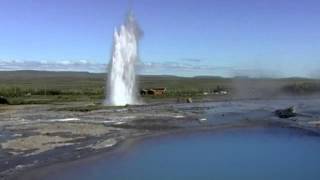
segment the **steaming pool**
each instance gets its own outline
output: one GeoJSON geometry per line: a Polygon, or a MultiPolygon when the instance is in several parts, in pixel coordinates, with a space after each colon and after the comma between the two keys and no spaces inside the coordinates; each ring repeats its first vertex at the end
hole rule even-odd
{"type": "Polygon", "coordinates": [[[320,176],[320,136],[303,130],[283,128],[246,128],[244,129],[235,129],[223,130],[215,132],[200,132],[184,134],[179,134],[148,138],[135,144],[127,150],[118,152],[112,156],[100,157],[93,161],[76,163],[71,165],[63,165],[63,167],[49,168],[36,177],[31,177],[32,179],[61,180],[77,179],[84,180],[94,179],[113,180],[156,180],[173,179],[177,180],[196,179],[206,180],[219,179],[229,180],[234,179],[244,179],[248,180],[264,179],[317,180],[320,176]]]}

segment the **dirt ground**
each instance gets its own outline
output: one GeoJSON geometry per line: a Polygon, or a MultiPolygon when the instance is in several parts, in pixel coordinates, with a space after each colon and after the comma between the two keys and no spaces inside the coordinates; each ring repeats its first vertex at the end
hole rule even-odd
{"type": "Polygon", "coordinates": [[[243,125],[243,126],[268,125],[287,126],[307,129],[311,131],[318,132],[318,128],[320,123],[320,99],[300,100],[268,100],[232,101],[197,103],[174,103],[152,104],[147,105],[96,109],[85,112],[65,110],[57,110],[57,108],[79,106],[79,104],[47,105],[0,106],[0,178],[7,179],[13,175],[29,168],[42,166],[48,164],[80,158],[96,153],[105,151],[116,146],[127,139],[137,137],[165,132],[184,130],[207,129],[211,128],[228,127],[243,125]],[[292,105],[296,106],[298,111],[299,116],[294,118],[284,119],[277,118],[273,113],[276,109],[290,106],[292,105]]]}

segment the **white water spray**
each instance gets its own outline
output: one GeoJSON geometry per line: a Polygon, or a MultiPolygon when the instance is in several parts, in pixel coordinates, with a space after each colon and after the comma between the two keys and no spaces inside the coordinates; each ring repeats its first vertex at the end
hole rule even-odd
{"type": "Polygon", "coordinates": [[[121,106],[129,104],[137,104],[137,100],[136,73],[136,65],[138,61],[138,50],[139,40],[142,34],[142,32],[132,14],[128,14],[126,21],[123,25],[121,25],[119,30],[116,29],[114,33],[114,38],[112,56],[111,60],[109,64],[109,73],[107,85],[107,92],[108,96],[106,102],[106,104],[110,105],[121,106]]]}

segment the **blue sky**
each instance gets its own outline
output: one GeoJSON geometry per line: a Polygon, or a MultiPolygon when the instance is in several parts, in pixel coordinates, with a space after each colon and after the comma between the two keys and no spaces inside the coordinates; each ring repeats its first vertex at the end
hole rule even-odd
{"type": "Polygon", "coordinates": [[[314,0],[224,0],[125,0],[0,0],[0,70],[34,69],[41,70],[73,70],[97,72],[103,71],[110,58],[113,30],[122,23],[125,17],[127,10],[131,7],[144,33],[140,48],[141,68],[141,73],[148,74],[172,74],[185,76],[204,75],[211,75],[234,76],[238,75],[282,77],[287,76],[311,76],[320,74],[320,1],[314,0]]]}

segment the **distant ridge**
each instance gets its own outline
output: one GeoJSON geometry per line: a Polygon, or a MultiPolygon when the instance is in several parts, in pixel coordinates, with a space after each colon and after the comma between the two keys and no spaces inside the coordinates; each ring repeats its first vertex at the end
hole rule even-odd
{"type": "MultiPolygon", "coordinates": [[[[44,71],[32,70],[16,70],[12,71],[0,71],[0,79],[6,78],[3,76],[11,76],[9,77],[18,76],[41,76],[45,77],[52,76],[60,77],[67,76],[83,76],[81,77],[87,76],[106,77],[107,73],[96,72],[76,71],[48,71],[42,70],[44,71]]],[[[271,78],[269,77],[258,77],[238,76],[232,77],[212,76],[208,75],[208,76],[205,75],[189,77],[173,75],[162,75],[160,74],[158,75],[140,74],[139,77],[151,78],[154,77],[160,78],[179,79],[231,79],[236,79],[240,80],[251,79],[263,79],[267,80],[270,79],[291,80],[316,80],[320,78],[295,77],[271,78]]]]}

